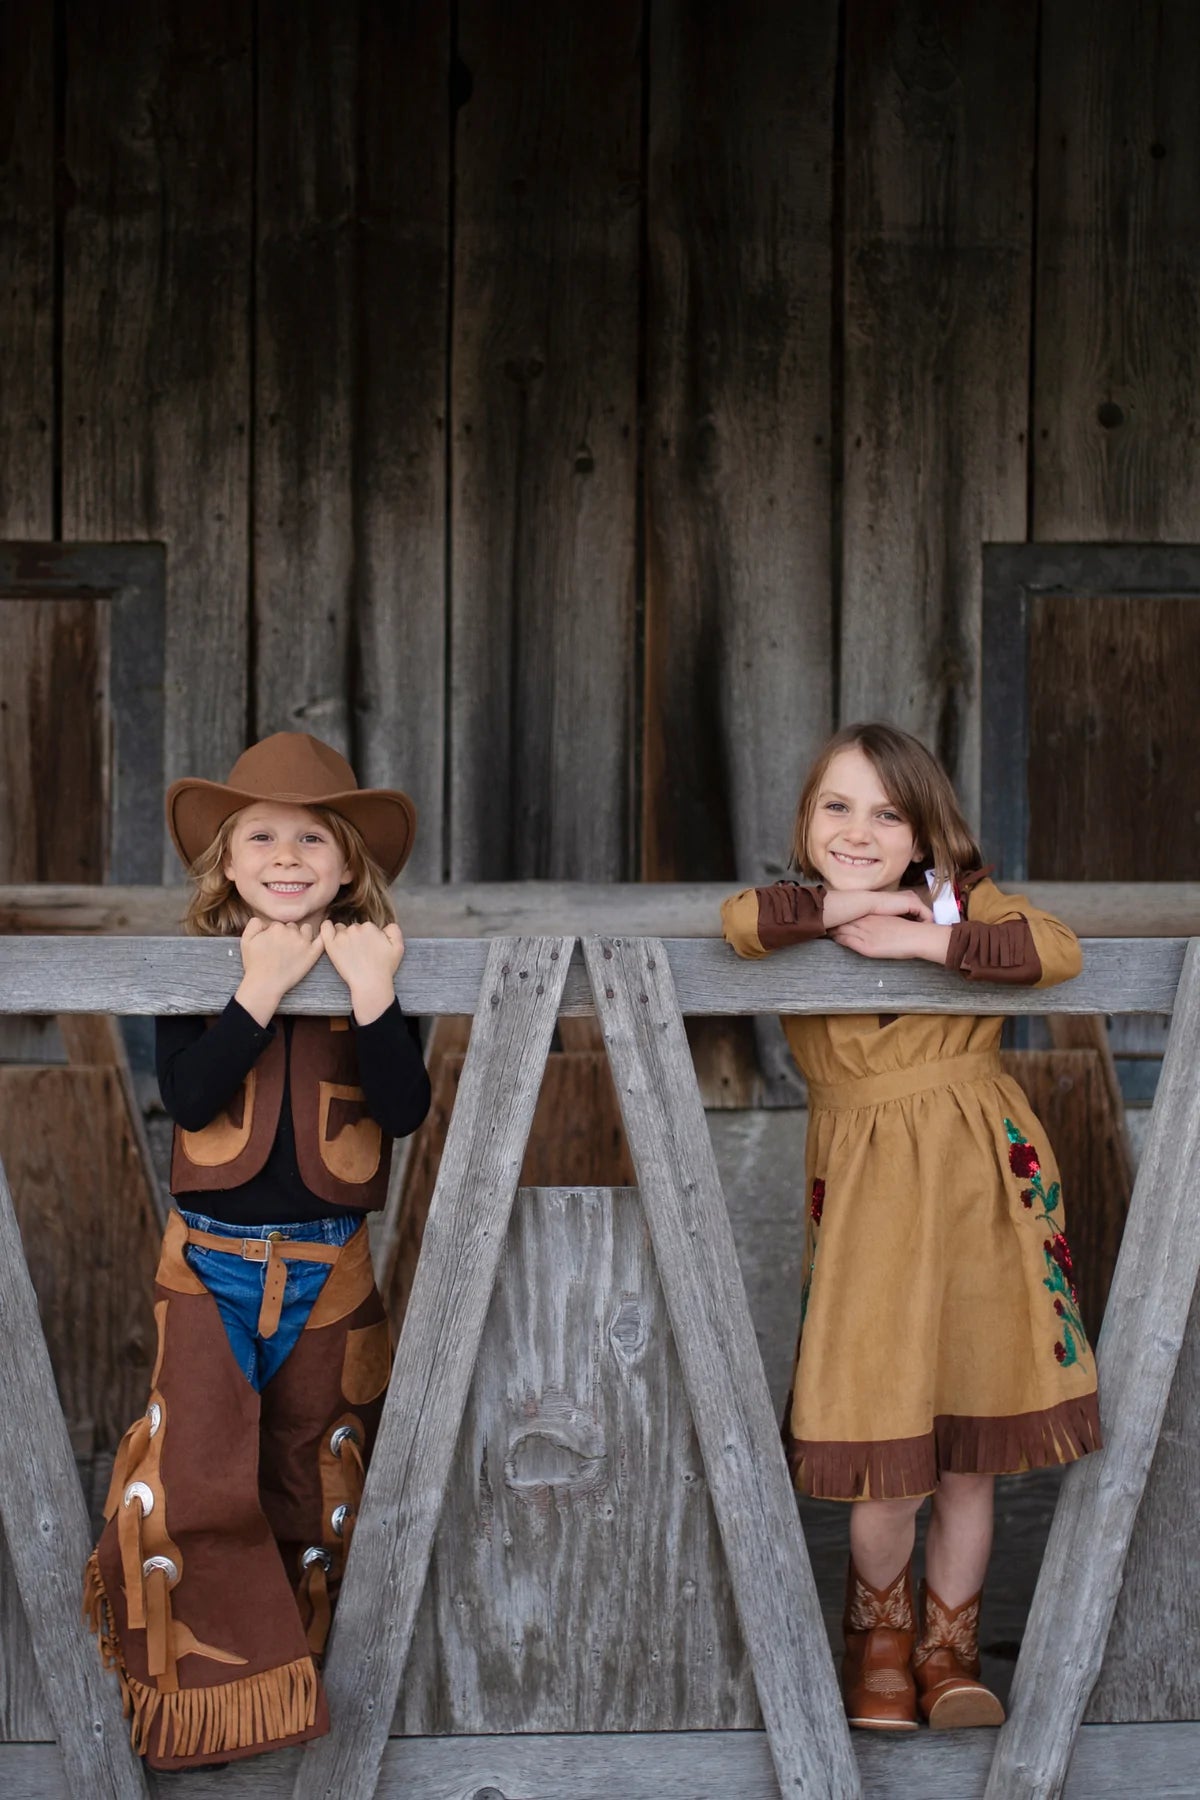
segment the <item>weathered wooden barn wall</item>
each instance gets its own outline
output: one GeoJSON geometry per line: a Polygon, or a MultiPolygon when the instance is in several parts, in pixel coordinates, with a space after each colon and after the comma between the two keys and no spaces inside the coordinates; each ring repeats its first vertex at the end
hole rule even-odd
{"type": "Polygon", "coordinates": [[[1191,0],[1015,0],[1000,9],[984,0],[620,0],[608,8],[478,0],[127,0],[120,6],[9,0],[0,14],[0,379],[0,529],[10,535],[163,540],[169,552],[167,772],[222,773],[250,733],[306,725],[349,748],[368,780],[406,782],[423,813],[414,873],[425,878],[750,876],[782,860],[797,773],[830,723],[866,712],[894,715],[940,745],[974,810],[979,788],[979,563],[983,540],[1200,538],[1197,32],[1191,0]]]}

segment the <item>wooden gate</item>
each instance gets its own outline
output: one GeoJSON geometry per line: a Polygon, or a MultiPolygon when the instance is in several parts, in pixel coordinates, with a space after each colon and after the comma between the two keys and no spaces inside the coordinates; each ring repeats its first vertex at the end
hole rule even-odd
{"type": "MultiPolygon", "coordinates": [[[[1200,1725],[1079,1725],[1097,1677],[1200,1266],[1200,1111],[1193,1096],[1200,1055],[1200,947],[1184,940],[1092,940],[1078,980],[1048,992],[972,987],[924,965],[865,963],[829,945],[745,966],[714,941],[590,938],[558,937],[410,943],[397,987],[415,1014],[475,1013],[475,1022],[330,1647],[326,1673],[334,1730],[318,1744],[192,1779],[195,1793],[362,1800],[376,1794],[450,1800],[622,1794],[625,1800],[679,1800],[719,1792],[751,1800],[913,1795],[1012,1800],[1060,1795],[1187,1794],[1200,1753],[1200,1725]],[[850,1746],[685,1037],[682,1015],[883,1011],[898,1012],[1174,1012],[1167,1057],[1098,1352],[1106,1449],[1067,1472],[1016,1675],[1008,1724],[1000,1731],[850,1746]],[[553,1025],[558,1015],[595,1013],[602,1027],[765,1731],[410,1739],[389,1736],[553,1025]]],[[[6,1438],[0,1462],[0,1510],[59,1747],[0,1747],[0,1776],[5,1794],[130,1797],[147,1793],[147,1776],[129,1750],[116,1691],[79,1619],[79,1575],[88,1549],[86,1516],[9,1197],[0,1176],[0,1328],[5,1346],[6,1438]]],[[[209,1012],[227,998],[236,944],[206,941],[25,939],[0,941],[0,1012],[209,1012]]],[[[284,1002],[288,1010],[320,1014],[345,1009],[341,981],[324,965],[284,1002]]]]}

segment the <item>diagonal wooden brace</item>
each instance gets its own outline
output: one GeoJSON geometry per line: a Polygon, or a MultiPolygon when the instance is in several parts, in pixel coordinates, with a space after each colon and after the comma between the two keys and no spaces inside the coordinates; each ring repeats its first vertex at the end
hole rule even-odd
{"type": "Polygon", "coordinates": [[[567,938],[499,938],[491,944],[463,1072],[435,1188],[380,1430],[376,1441],[336,1614],[325,1675],[332,1725],[330,1735],[308,1747],[295,1781],[294,1800],[369,1800],[374,1793],[426,1576],[430,1554],[575,939],[567,938]]]}
{"type": "Polygon", "coordinates": [[[1200,938],[1187,948],[1147,1144],[1140,1164],[1097,1352],[1104,1449],[1069,1469],[1064,1480],[1014,1679],[1008,1722],[1000,1734],[985,1800],[1055,1800],[1062,1794],[1079,1724],[1102,1663],[1136,1515],[1146,1486],[1200,1268],[1200,1099],[1196,1093],[1200,1058],[1200,938]]]}
{"type": "Polygon", "coordinates": [[[584,940],[584,955],[607,1048],[740,1618],[783,1800],[853,1800],[861,1789],[776,1420],[773,1414],[711,1142],[664,947],[657,939],[584,940]]]}
{"type": "Polygon", "coordinates": [[[81,1616],[83,1570],[92,1545],[86,1509],[40,1321],[7,1179],[0,1165],[0,1341],[3,1345],[5,1453],[0,1459],[0,1516],[25,1611],[44,1696],[55,1729],[69,1793],[93,1800],[143,1800],[148,1788],[122,1716],[119,1683],[104,1666],[81,1616]]]}

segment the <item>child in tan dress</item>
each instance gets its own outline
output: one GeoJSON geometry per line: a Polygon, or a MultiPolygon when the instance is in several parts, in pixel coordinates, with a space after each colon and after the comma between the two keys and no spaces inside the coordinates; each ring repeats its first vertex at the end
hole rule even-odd
{"type": "MultiPolygon", "coordinates": [[[[994,1474],[1068,1462],[1100,1446],[1095,1367],[1079,1308],[1054,1155],[1025,1095],[999,1064],[1001,1018],[951,1015],[789,1017],[784,1028],[810,1093],[805,1192],[807,1223],[799,1346],[786,1430],[796,1486],[815,1497],[852,1500],[843,1685],[850,1724],[877,1730],[915,1730],[919,1711],[936,1729],[1001,1723],[1003,1708],[978,1679],[978,1603],[991,1546],[994,1474]],[[921,1622],[915,1616],[910,1575],[916,1513],[932,1494],[921,1622]]],[[[944,771],[917,740],[885,724],[863,724],[840,731],[821,752],[799,798],[794,863],[816,886],[785,882],[736,894],[722,906],[725,937],[739,955],[753,957],[827,936],[864,957],[924,959],[980,981],[1047,987],[1079,974],[1080,946],[1067,926],[991,883],[944,771]]]]}

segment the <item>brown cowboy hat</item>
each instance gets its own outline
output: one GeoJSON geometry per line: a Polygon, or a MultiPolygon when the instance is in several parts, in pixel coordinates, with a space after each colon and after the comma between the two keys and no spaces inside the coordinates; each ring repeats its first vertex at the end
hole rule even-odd
{"type": "Polygon", "coordinates": [[[225,820],[255,800],[328,807],[353,824],[390,882],[396,877],[410,853],[416,828],[416,810],[410,798],[400,791],[360,789],[349,763],[332,747],[307,733],[279,732],[251,746],[236,761],[225,784],[187,777],[172,784],[166,795],[167,822],[174,845],[188,868],[213,841],[225,820]]]}

